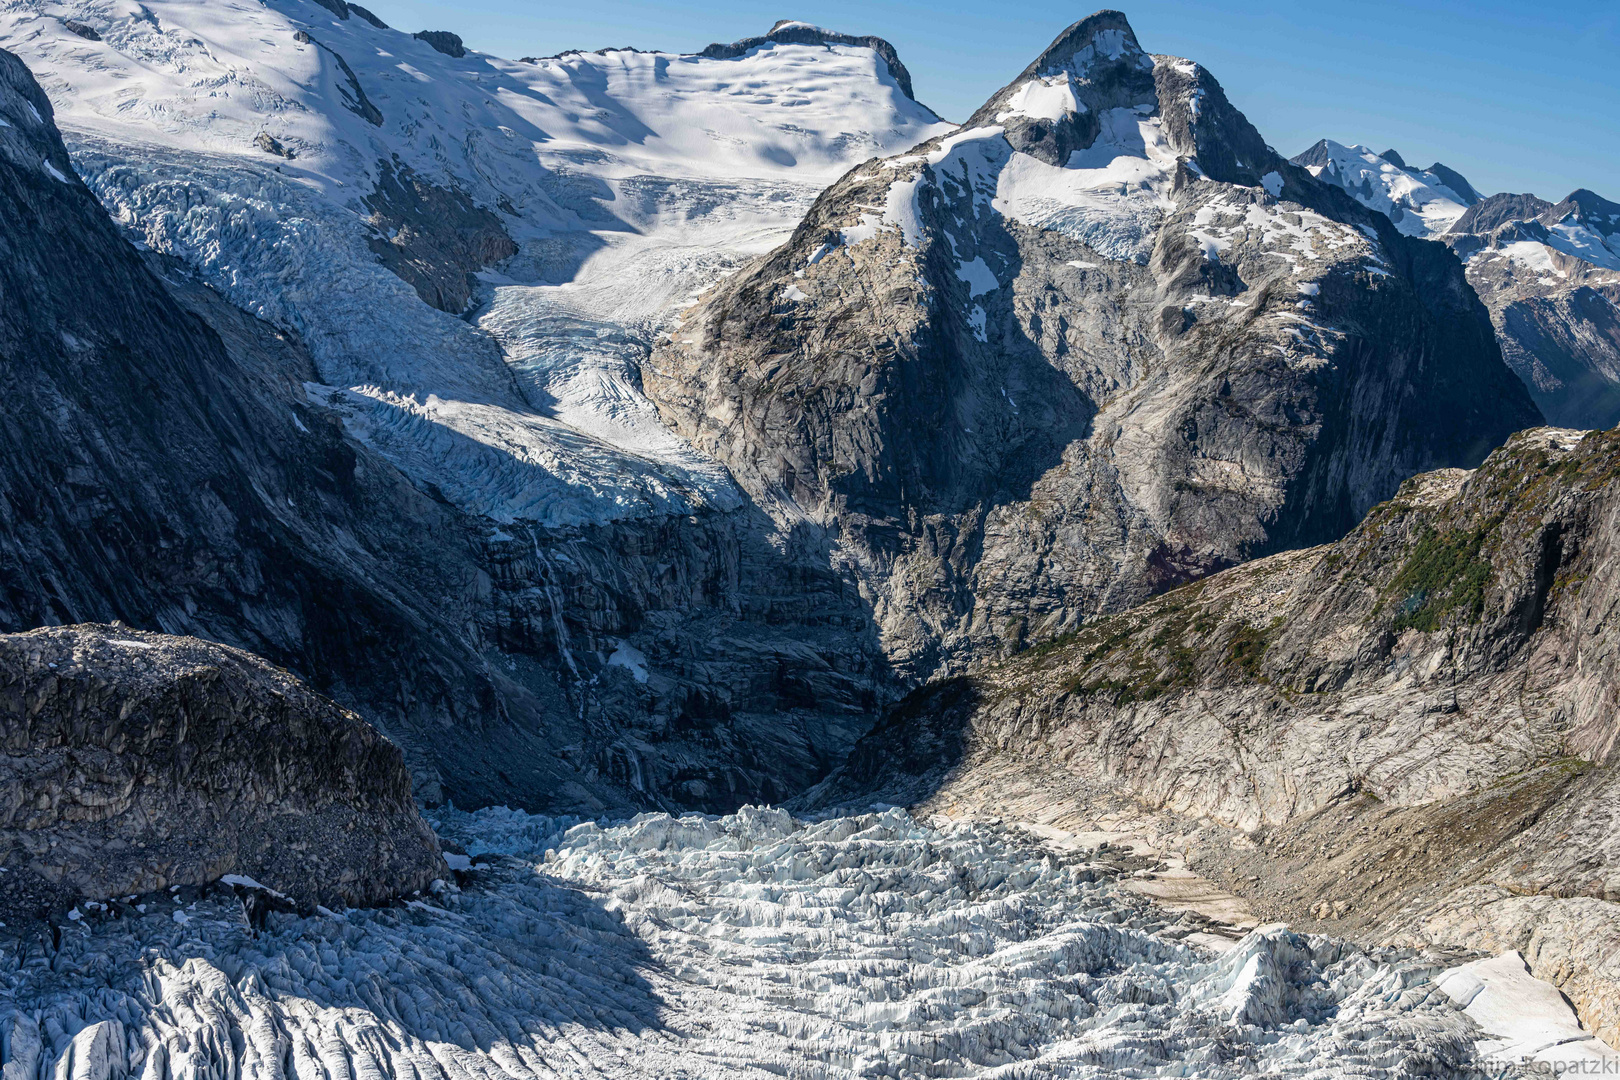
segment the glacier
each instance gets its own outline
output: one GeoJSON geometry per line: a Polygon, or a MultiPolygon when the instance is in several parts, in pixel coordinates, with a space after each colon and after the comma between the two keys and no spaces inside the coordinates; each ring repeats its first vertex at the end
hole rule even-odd
{"type": "Polygon", "coordinates": [[[861,160],[907,148],[950,127],[903,91],[882,57],[870,47],[769,42],[730,59],[620,49],[514,61],[472,52],[456,58],[411,35],[313,0],[20,0],[0,10],[0,43],[26,61],[50,96],[77,171],[135,242],[180,258],[236,304],[303,338],[321,373],[310,400],[336,409],[350,432],[464,510],[503,523],[523,520],[550,527],[738,507],[743,499],[723,468],[687,447],[663,425],[639,389],[638,364],[662,326],[709,285],[786,238],[820,190],[861,160]],[[466,318],[434,309],[379,263],[367,244],[378,235],[365,202],[386,169],[402,169],[496,211],[519,252],[487,274],[466,318]],[[86,39],[69,24],[92,27],[99,39],[86,39]]]}
{"type": "Polygon", "coordinates": [[[445,882],[395,908],[271,915],[256,933],[236,896],[224,887],[82,905],[79,919],[0,953],[0,1040],[6,1080],[165,1080],[184,1077],[320,1080],[343,1078],[762,1077],[1442,1076],[1476,1074],[1507,1038],[1534,1051],[1542,1028],[1558,1033],[1558,1007],[1507,960],[1458,969],[1439,957],[1351,945],[1272,924],[1210,949],[1207,919],[1166,911],[1120,885],[1123,868],[1101,852],[1047,846],[1001,823],[915,819],[899,808],[813,821],[755,807],[725,817],[646,815],[612,825],[496,809],[438,812],[436,828],[469,851],[461,886],[445,882]],[[1480,1023],[1507,1011],[1514,1028],[1493,1039],[1480,1023]]]}

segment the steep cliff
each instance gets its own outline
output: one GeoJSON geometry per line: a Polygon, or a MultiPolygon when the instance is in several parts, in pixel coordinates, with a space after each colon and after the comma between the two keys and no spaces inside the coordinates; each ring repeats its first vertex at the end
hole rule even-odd
{"type": "Polygon", "coordinates": [[[1404,237],[1389,221],[1277,156],[1196,63],[1143,53],[1122,14],[1104,11],[1075,25],[958,131],[852,171],[818,199],[788,244],[717,289],[664,338],[643,368],[643,384],[669,423],[724,464],[769,514],[821,533],[874,611],[886,653],[911,678],[955,671],[1261,553],[1336,538],[1416,470],[1473,463],[1539,414],[1500,357],[1487,316],[1444,247],[1404,237]]]}

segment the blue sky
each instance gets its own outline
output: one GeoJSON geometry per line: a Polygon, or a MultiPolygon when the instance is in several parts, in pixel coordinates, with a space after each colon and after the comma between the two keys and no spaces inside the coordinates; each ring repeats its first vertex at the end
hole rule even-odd
{"type": "MultiPolygon", "coordinates": [[[[1279,150],[1291,156],[1321,137],[1399,149],[1409,164],[1425,166],[1437,159],[1465,174],[1482,192],[1531,191],[1554,200],[1581,186],[1620,202],[1620,0],[1517,2],[1444,0],[1307,3],[1291,0],[1206,3],[1147,0],[1123,6],[1146,50],[1193,57],[1215,73],[1234,102],[1279,150]]],[[[953,0],[779,0],[781,7],[727,0],[694,4],[660,0],[598,0],[569,4],[488,0],[361,0],[400,30],[453,29],[473,48],[508,57],[624,45],[681,52],[764,32],[778,18],[796,18],[852,33],[874,33],[892,41],[912,73],[918,100],[959,121],[1027,64],[1061,29],[1094,8],[1032,0],[1017,5],[953,0]]]]}

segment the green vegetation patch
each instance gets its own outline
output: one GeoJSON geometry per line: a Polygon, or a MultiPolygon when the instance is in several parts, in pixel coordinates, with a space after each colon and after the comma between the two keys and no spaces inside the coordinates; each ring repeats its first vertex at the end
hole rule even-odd
{"type": "Polygon", "coordinates": [[[1477,622],[1483,613],[1485,591],[1493,577],[1493,567],[1481,551],[1499,519],[1471,530],[1449,529],[1442,532],[1427,526],[1402,568],[1387,588],[1387,594],[1401,598],[1393,628],[1397,634],[1408,627],[1429,633],[1438,628],[1449,613],[1456,611],[1469,621],[1477,622]]]}
{"type": "Polygon", "coordinates": [[[1230,641],[1225,657],[1226,664],[1235,669],[1249,681],[1263,683],[1268,681],[1261,671],[1263,659],[1273,639],[1283,624],[1283,620],[1280,616],[1273,619],[1268,627],[1261,629],[1246,623],[1240,626],[1230,641]]]}

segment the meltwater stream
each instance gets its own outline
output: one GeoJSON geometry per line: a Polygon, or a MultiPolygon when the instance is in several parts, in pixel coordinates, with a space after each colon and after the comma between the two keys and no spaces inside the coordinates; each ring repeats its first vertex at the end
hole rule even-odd
{"type": "Polygon", "coordinates": [[[0,1037],[5,1080],[381,1080],[550,1080],[562,1077],[756,1077],[1471,1076],[1479,1031],[1432,983],[1436,967],[1408,954],[1379,954],[1326,939],[1263,927],[1220,956],[1185,941],[1197,918],[1166,913],[1075,855],[1054,854],[994,825],[918,821],[899,810],[814,822],[755,808],[722,818],[647,816],[609,827],[499,810],[440,814],[437,828],[489,864],[466,882],[399,907],[301,918],[276,914],[255,938],[236,899],[221,891],[80,912],[58,943],[25,940],[0,959],[0,1037]]]}

